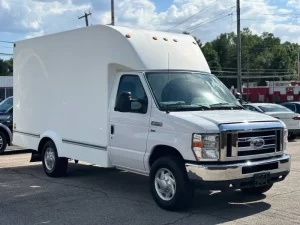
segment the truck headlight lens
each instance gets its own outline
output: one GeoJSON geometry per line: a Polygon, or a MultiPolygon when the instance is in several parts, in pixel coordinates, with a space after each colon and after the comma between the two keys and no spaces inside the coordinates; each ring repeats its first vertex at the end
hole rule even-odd
{"type": "Polygon", "coordinates": [[[288,129],[284,129],[283,134],[283,151],[286,152],[287,151],[288,137],[288,129]]]}
{"type": "Polygon", "coordinates": [[[219,135],[210,135],[194,134],[193,137],[192,144],[192,148],[198,161],[204,160],[208,161],[210,160],[214,161],[219,160],[219,135]]]}

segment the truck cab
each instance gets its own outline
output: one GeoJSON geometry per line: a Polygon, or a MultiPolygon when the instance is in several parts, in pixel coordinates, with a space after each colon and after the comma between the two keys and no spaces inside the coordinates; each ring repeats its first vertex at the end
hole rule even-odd
{"type": "Polygon", "coordinates": [[[110,119],[111,135],[109,149],[112,164],[119,168],[149,175],[152,182],[153,197],[161,207],[169,209],[171,200],[176,197],[176,188],[185,192],[185,196],[180,200],[181,204],[187,200],[195,187],[213,190],[240,189],[249,194],[260,194],[270,189],[275,182],[281,181],[288,175],[290,168],[290,156],[286,154],[287,132],[284,124],[277,119],[264,115],[259,116],[255,113],[244,110],[240,103],[231,93],[214,75],[202,72],[190,71],[141,71],[137,72],[120,74],[113,89],[113,93],[110,107],[110,119]]]}

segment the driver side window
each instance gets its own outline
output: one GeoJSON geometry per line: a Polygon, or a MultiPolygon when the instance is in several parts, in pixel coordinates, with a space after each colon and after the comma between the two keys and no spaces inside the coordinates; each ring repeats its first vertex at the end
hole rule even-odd
{"type": "Polygon", "coordinates": [[[148,103],[148,99],[140,79],[139,76],[135,75],[123,75],[120,80],[119,86],[117,94],[116,104],[121,104],[121,105],[115,107],[118,109],[121,107],[125,110],[115,110],[118,111],[136,113],[140,113],[144,114],[147,113],[148,103]],[[121,101],[120,100],[120,96],[125,93],[130,93],[130,102],[125,99],[121,101]]]}

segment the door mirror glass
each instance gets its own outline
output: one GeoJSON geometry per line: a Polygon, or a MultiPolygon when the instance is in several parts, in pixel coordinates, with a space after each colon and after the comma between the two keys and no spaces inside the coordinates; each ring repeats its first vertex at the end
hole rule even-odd
{"type": "Polygon", "coordinates": [[[141,110],[143,106],[142,103],[141,103],[137,101],[132,101],[131,104],[131,110],[136,111],[140,111],[141,110]]]}

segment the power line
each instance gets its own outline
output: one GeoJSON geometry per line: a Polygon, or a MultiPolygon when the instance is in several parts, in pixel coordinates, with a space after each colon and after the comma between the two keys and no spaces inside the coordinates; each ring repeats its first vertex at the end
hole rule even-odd
{"type": "Polygon", "coordinates": [[[0,41],[0,43],[8,43],[13,44],[15,42],[5,41],[0,41]]]}
{"type": "Polygon", "coordinates": [[[168,31],[169,31],[181,25],[191,19],[205,10],[217,2],[219,0],[216,0],[214,1],[210,4],[199,11],[186,19],[178,24],[174,26],[167,30],[168,31]]]}
{"type": "Polygon", "coordinates": [[[230,7],[226,9],[225,8],[226,12],[222,12],[216,15],[209,18],[207,18],[207,20],[202,22],[201,23],[188,28],[186,29],[188,30],[192,30],[196,28],[198,28],[198,26],[199,26],[206,23],[206,22],[210,22],[208,20],[210,19],[214,19],[228,12],[226,11],[229,9],[235,8],[234,7],[236,6],[231,6],[233,7],[230,7]]]}
{"type": "Polygon", "coordinates": [[[4,53],[0,53],[0,55],[12,56],[14,54],[4,53]]]}
{"type": "Polygon", "coordinates": [[[221,19],[232,15],[232,13],[228,14],[224,16],[220,17],[210,21],[204,22],[198,25],[194,28],[190,30],[189,31],[189,32],[193,32],[204,25],[211,23],[212,23],[221,19]]]}
{"type": "MultiPolygon", "coordinates": [[[[220,73],[233,74],[237,74],[237,72],[235,71],[224,71],[216,70],[212,70],[210,71],[220,73]]],[[[260,72],[250,72],[249,70],[249,74],[254,74],[252,75],[259,74],[274,74],[275,72],[267,72],[269,71],[265,72],[264,71],[260,72]]],[[[278,74],[294,74],[291,72],[276,72],[277,75],[278,74]]],[[[246,71],[244,72],[240,72],[243,74],[248,74],[248,72],[246,71]]]]}
{"type": "MultiPolygon", "coordinates": [[[[263,69],[248,69],[251,71],[258,71],[262,70],[269,71],[290,71],[287,69],[265,69],[261,68],[263,69]]],[[[230,68],[226,67],[222,67],[220,68],[225,69],[225,71],[235,70],[238,68],[230,68]]],[[[217,69],[219,68],[213,67],[210,68],[213,69],[217,69]]],[[[243,68],[243,70],[246,70],[246,68],[243,68]]]]}
{"type": "MultiPolygon", "coordinates": [[[[287,75],[275,76],[277,75],[269,76],[271,75],[265,76],[243,76],[243,79],[260,79],[273,78],[277,78],[290,77],[294,75],[297,75],[295,74],[290,74],[292,75],[287,75]]],[[[236,76],[230,76],[218,75],[214,75],[217,76],[219,78],[229,78],[236,79],[236,76]]]]}

